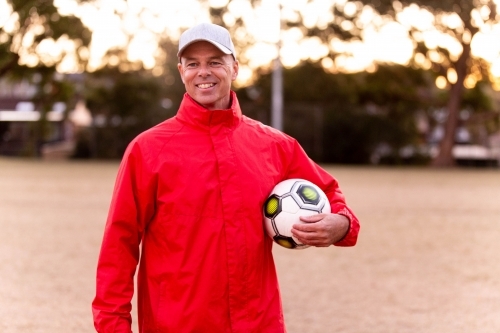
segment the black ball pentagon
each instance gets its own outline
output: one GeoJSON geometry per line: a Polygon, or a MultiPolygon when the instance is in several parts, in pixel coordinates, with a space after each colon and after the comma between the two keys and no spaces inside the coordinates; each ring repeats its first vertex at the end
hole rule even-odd
{"type": "Polygon", "coordinates": [[[293,249],[298,247],[298,244],[294,241],[292,237],[290,237],[279,235],[275,235],[273,238],[274,241],[278,244],[284,247],[289,249],[293,249]]]}
{"type": "Polygon", "coordinates": [[[279,196],[275,195],[271,195],[266,201],[264,204],[264,215],[268,218],[270,219],[274,217],[279,213],[281,212],[281,201],[279,196]]]}
{"type": "Polygon", "coordinates": [[[297,193],[301,199],[304,203],[309,204],[317,205],[320,201],[321,198],[320,195],[314,187],[307,185],[300,185],[297,191],[297,193]]]}

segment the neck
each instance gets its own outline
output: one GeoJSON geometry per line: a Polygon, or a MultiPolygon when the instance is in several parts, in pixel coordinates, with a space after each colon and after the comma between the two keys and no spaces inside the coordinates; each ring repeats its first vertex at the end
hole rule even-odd
{"type": "Polygon", "coordinates": [[[224,110],[231,109],[233,102],[233,97],[231,92],[229,92],[229,94],[223,98],[213,103],[206,104],[200,103],[201,102],[195,100],[197,103],[206,109],[210,111],[219,110],[224,110]]]}

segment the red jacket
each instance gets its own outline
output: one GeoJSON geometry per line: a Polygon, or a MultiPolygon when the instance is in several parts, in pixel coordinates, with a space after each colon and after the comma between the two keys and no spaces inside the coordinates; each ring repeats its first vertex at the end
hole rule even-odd
{"type": "Polygon", "coordinates": [[[97,292],[92,305],[95,327],[100,333],[131,332],[131,299],[134,291],[133,278],[140,257],[138,280],[138,315],[140,332],[209,333],[270,333],[285,332],[279,289],[272,254],[272,239],[263,233],[262,206],[268,194],[277,183],[288,178],[301,178],[308,179],[322,188],[330,199],[332,212],[340,212],[350,218],[350,230],[345,238],[335,245],[352,247],[356,242],[359,226],[357,219],[347,206],[335,179],[309,159],[296,141],[283,133],[243,116],[235,95],[232,91],[232,107],[227,110],[209,111],[198,104],[186,94],[177,115],[143,133],[131,142],[120,165],[104,235],[97,271],[97,292]]]}

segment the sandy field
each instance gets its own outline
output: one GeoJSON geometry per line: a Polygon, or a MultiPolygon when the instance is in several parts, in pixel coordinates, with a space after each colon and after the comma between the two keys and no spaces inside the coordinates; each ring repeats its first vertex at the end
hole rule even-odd
{"type": "MultiPolygon", "coordinates": [[[[312,248],[296,251],[275,247],[274,251],[281,286],[288,333],[316,333],[333,332],[356,333],[400,333],[439,332],[500,333],[500,169],[465,169],[435,170],[423,168],[383,168],[328,166],[328,170],[337,177],[350,205],[354,209],[362,223],[358,246],[351,248],[312,248]]],[[[89,333],[94,331],[90,307],[94,292],[95,267],[111,193],[118,164],[113,162],[53,162],[0,158],[0,333],[89,333]]]]}

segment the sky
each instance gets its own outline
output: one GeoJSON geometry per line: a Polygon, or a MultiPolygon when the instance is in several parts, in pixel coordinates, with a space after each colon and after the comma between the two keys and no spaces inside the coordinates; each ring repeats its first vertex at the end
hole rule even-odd
{"type": "MultiPolygon", "coordinates": [[[[248,0],[208,0],[204,2],[193,0],[97,0],[90,3],[78,4],[76,0],[53,0],[61,15],[77,15],[93,33],[92,43],[88,51],[83,51],[89,59],[88,71],[98,69],[107,50],[114,48],[126,48],[129,61],[141,60],[145,68],[156,70],[157,75],[162,73],[155,65],[162,55],[158,47],[159,36],[169,35],[175,42],[183,30],[197,23],[210,21],[207,6],[218,7],[228,6],[229,12],[222,18],[228,26],[237,19],[243,19],[250,35],[256,42],[239,57],[247,60],[240,70],[239,83],[244,84],[252,79],[253,68],[269,66],[279,53],[284,66],[291,67],[306,59],[320,60],[325,69],[334,73],[339,71],[350,72],[373,70],[375,61],[402,64],[407,64],[412,56],[414,46],[408,37],[408,31],[412,26],[422,31],[422,39],[429,48],[442,47],[447,48],[452,56],[458,57],[462,51],[460,43],[453,37],[439,31],[435,27],[437,18],[427,11],[415,6],[400,9],[396,22],[384,20],[369,7],[345,0],[281,0],[281,11],[279,0],[262,0],[258,7],[252,8],[248,0]],[[297,20],[299,11],[306,27],[325,26],[334,19],[332,11],[334,5],[348,16],[359,14],[354,24],[347,20],[340,25],[345,30],[360,28],[363,32],[363,40],[350,43],[334,38],[329,45],[323,45],[318,37],[305,38],[301,30],[297,28],[280,32],[280,17],[289,21],[297,20]],[[334,59],[328,57],[330,49],[344,54],[334,59]],[[277,41],[281,39],[281,49],[277,47],[277,41]]],[[[481,29],[471,42],[474,55],[483,58],[492,64],[491,71],[494,76],[500,77],[500,25],[486,25],[478,23],[481,29]]],[[[82,69],[75,68],[71,42],[65,39],[58,41],[48,41],[39,47],[39,52],[45,55],[45,59],[66,53],[65,59],[57,68],[64,73],[82,69]]],[[[0,0],[0,28],[9,29],[8,15],[9,9],[4,0],[0,0]]],[[[440,22],[450,27],[457,27],[461,25],[458,15],[450,14],[439,18],[440,22]]],[[[423,57],[415,57],[422,67],[430,67],[430,62],[423,57]]],[[[488,13],[482,8],[475,13],[478,22],[488,13]]],[[[23,59],[28,65],[38,60],[27,54],[23,59]]],[[[245,33],[241,32],[241,37],[245,38],[245,33]]],[[[437,53],[430,56],[438,57],[437,53]]]]}

